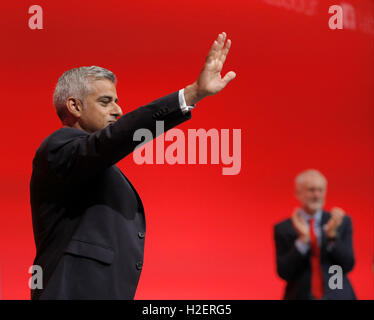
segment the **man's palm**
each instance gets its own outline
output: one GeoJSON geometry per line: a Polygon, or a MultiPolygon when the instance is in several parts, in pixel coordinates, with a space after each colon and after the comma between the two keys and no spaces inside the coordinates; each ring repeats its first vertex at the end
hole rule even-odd
{"type": "Polygon", "coordinates": [[[229,82],[235,78],[236,74],[232,71],[229,71],[222,79],[220,73],[222,69],[231,45],[231,41],[229,38],[224,45],[227,34],[223,33],[219,34],[218,38],[214,42],[207,56],[206,61],[202,70],[197,80],[198,88],[203,91],[205,95],[213,95],[217,93],[223,89],[229,82]]]}

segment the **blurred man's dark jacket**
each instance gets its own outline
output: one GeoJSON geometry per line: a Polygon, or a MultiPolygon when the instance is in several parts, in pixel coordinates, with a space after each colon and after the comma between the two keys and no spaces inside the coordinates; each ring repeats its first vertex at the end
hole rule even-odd
{"type": "MultiPolygon", "coordinates": [[[[350,217],[346,215],[338,229],[338,238],[331,247],[331,251],[327,250],[328,241],[322,228],[321,231],[322,239],[320,249],[320,258],[322,269],[324,288],[324,295],[321,299],[343,299],[345,300],[356,299],[352,286],[346,274],[352,270],[355,262],[352,241],[352,223],[350,217]],[[343,289],[331,289],[329,286],[329,279],[337,272],[329,273],[329,268],[333,265],[339,265],[343,271],[343,289]]],[[[276,255],[277,271],[280,277],[288,282],[287,283],[284,295],[284,299],[288,300],[297,299],[312,299],[314,298],[311,292],[311,278],[310,251],[304,255],[298,251],[295,245],[295,240],[299,237],[293,226],[291,219],[287,219],[274,226],[274,235],[276,250],[276,255]]],[[[329,212],[323,211],[320,229],[327,223],[331,216],[329,212]]]]}

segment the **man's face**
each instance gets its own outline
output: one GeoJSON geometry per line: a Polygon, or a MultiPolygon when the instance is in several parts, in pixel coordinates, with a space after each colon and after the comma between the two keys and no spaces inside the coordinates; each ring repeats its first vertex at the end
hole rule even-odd
{"type": "Polygon", "coordinates": [[[122,112],[121,107],[117,104],[118,100],[115,84],[106,79],[101,79],[90,82],[91,91],[83,101],[84,107],[81,111],[78,121],[81,128],[89,133],[91,133],[104,128],[111,123],[116,121],[118,117],[122,116],[122,112]]]}
{"type": "Polygon", "coordinates": [[[325,201],[326,191],[326,183],[324,179],[320,176],[316,175],[306,175],[302,181],[297,187],[296,194],[297,197],[301,203],[302,207],[309,213],[315,213],[317,210],[322,209],[325,201]]]}

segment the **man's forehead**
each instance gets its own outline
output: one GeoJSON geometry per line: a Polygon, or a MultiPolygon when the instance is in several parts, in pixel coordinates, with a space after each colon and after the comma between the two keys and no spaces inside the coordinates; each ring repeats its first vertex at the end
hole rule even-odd
{"type": "Polygon", "coordinates": [[[90,82],[91,92],[91,94],[97,95],[97,96],[101,95],[105,95],[116,96],[116,87],[114,83],[108,80],[98,80],[90,82]]]}
{"type": "Polygon", "coordinates": [[[314,175],[310,174],[312,175],[306,175],[303,180],[302,184],[307,186],[320,185],[324,185],[326,184],[325,180],[321,176],[313,174],[314,175]]]}

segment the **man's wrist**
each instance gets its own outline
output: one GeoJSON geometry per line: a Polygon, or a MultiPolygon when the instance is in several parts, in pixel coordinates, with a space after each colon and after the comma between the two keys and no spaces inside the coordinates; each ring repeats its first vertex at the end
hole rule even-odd
{"type": "Polygon", "coordinates": [[[304,243],[304,242],[299,239],[301,238],[297,238],[295,242],[295,245],[297,249],[302,255],[306,255],[306,254],[308,251],[310,247],[310,245],[307,241],[307,243],[304,243]]]}
{"type": "Polygon", "coordinates": [[[206,97],[198,90],[198,86],[196,82],[192,83],[194,84],[189,85],[184,88],[184,95],[186,103],[186,104],[190,106],[194,105],[201,100],[206,97]]]}
{"type": "Polygon", "coordinates": [[[333,234],[328,234],[327,237],[327,241],[332,242],[336,241],[338,238],[338,233],[336,232],[333,234]]]}
{"type": "Polygon", "coordinates": [[[335,231],[325,232],[327,240],[328,239],[334,240],[336,239],[338,235],[336,229],[335,231]]]}
{"type": "Polygon", "coordinates": [[[187,106],[186,103],[184,95],[184,89],[180,89],[182,90],[179,90],[178,95],[180,107],[183,113],[185,114],[192,110],[195,106],[196,105],[191,106],[187,106]]]}

